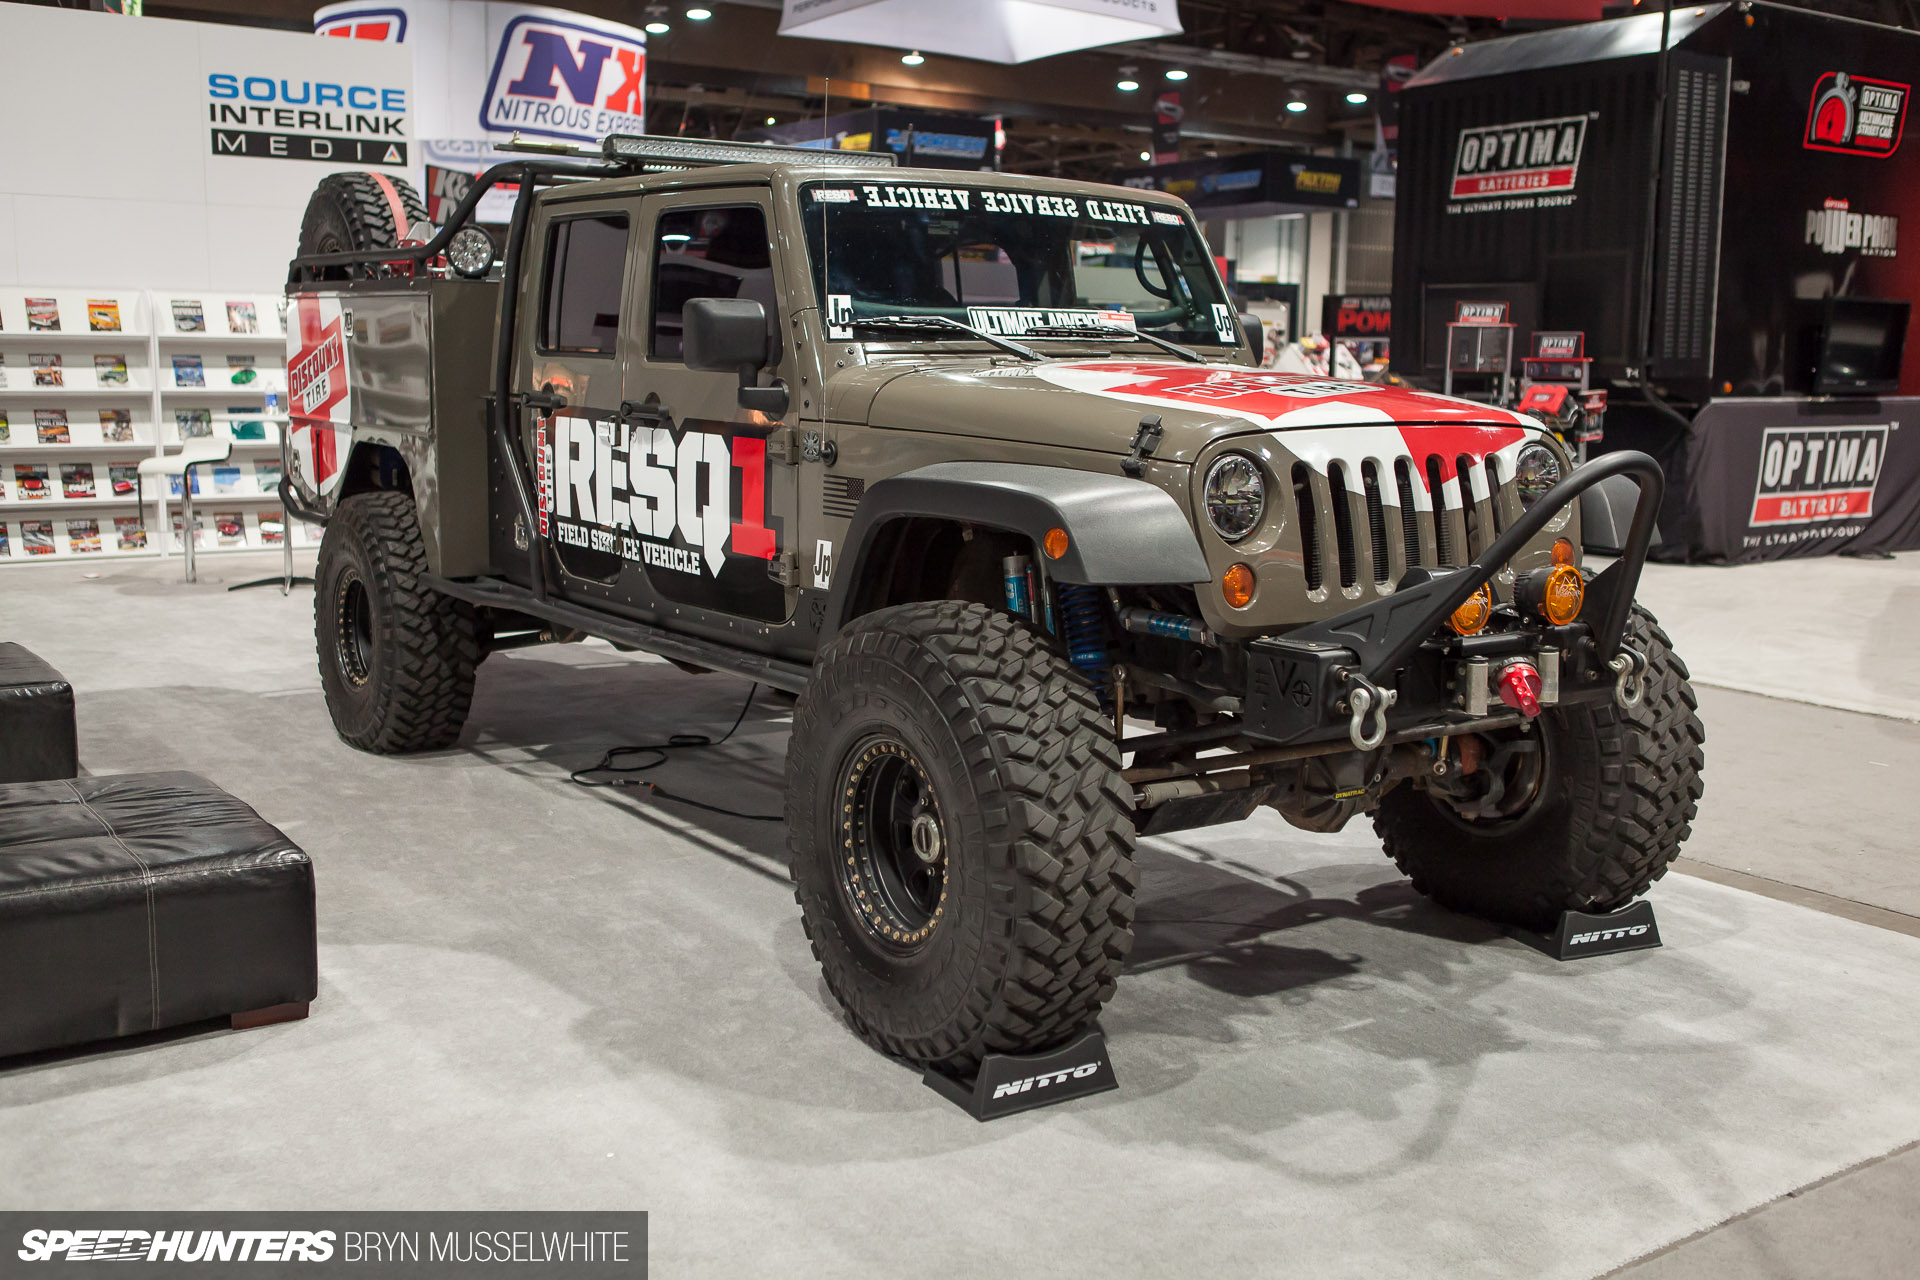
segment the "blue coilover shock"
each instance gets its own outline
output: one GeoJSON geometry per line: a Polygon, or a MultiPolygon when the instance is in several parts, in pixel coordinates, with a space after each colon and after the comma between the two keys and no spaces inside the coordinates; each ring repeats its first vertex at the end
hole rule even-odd
{"type": "Polygon", "coordinates": [[[1086,585],[1056,583],[1056,591],[1060,605],[1060,621],[1061,635],[1073,663],[1091,682],[1103,707],[1109,706],[1109,675],[1111,662],[1106,619],[1106,603],[1100,589],[1086,585]]]}

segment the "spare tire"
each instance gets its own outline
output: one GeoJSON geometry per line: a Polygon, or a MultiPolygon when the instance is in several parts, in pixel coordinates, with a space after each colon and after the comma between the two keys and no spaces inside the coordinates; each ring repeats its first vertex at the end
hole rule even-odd
{"type": "MultiPolygon", "coordinates": [[[[411,184],[402,178],[362,171],[333,173],[322,179],[309,201],[300,230],[299,255],[367,250],[397,246],[408,230],[428,217],[425,205],[411,184]]],[[[326,280],[371,276],[373,268],[366,266],[324,268],[318,274],[326,280]]]]}

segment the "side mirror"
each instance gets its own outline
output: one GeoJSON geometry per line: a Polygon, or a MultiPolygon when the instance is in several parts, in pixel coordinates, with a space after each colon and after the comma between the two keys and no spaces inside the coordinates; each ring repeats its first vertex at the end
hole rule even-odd
{"type": "Polygon", "coordinates": [[[1243,312],[1239,317],[1245,336],[1256,362],[1264,361],[1264,338],[1262,321],[1255,315],[1243,312]]]}
{"type": "Polygon", "coordinates": [[[687,301],[683,308],[682,356],[687,368],[704,371],[737,372],[740,380],[739,402],[742,407],[773,417],[784,416],[790,403],[786,385],[777,381],[770,387],[756,386],[759,373],[770,363],[770,341],[765,307],[758,301],[747,299],[698,298],[687,301]]]}

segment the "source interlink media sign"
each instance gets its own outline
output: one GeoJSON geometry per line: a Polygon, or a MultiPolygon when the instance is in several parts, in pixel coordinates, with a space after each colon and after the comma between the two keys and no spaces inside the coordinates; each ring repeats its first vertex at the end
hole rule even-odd
{"type": "Polygon", "coordinates": [[[0,1213],[0,1271],[10,1275],[33,1275],[39,1263],[114,1262],[119,1276],[154,1268],[174,1274],[297,1272],[303,1275],[465,1276],[481,1268],[491,1274],[554,1277],[646,1276],[647,1216],[644,1212],[472,1212],[327,1213],[271,1212],[0,1213]]]}

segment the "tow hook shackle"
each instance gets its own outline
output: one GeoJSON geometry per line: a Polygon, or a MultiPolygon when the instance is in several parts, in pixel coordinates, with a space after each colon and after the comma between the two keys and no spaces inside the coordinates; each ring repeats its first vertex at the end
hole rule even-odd
{"type": "Polygon", "coordinates": [[[1381,746],[1387,732],[1386,712],[1397,702],[1397,690],[1382,690],[1363,675],[1356,671],[1347,673],[1348,690],[1342,709],[1350,708],[1349,738],[1356,750],[1371,751],[1381,746]],[[1368,726],[1369,717],[1373,723],[1368,726]]]}
{"type": "Polygon", "coordinates": [[[1518,711],[1528,720],[1538,717],[1541,712],[1540,698],[1544,685],[1541,675],[1534,663],[1525,659],[1514,659],[1501,667],[1496,677],[1495,686],[1500,700],[1506,705],[1518,711]]]}
{"type": "Polygon", "coordinates": [[[1608,665],[1616,674],[1614,698],[1617,705],[1623,709],[1629,709],[1639,704],[1645,695],[1645,678],[1649,665],[1645,655],[1623,643],[1619,652],[1608,665]]]}

